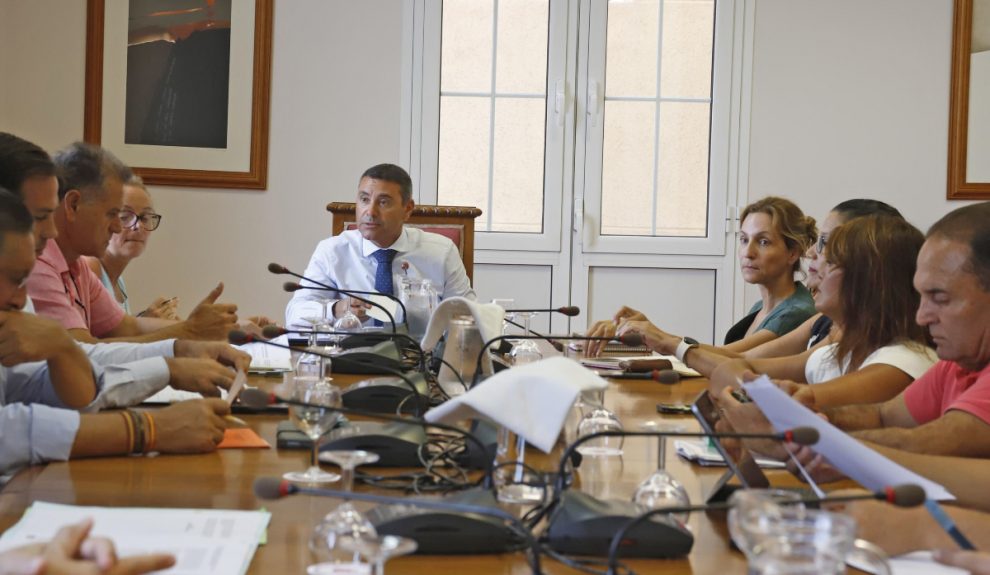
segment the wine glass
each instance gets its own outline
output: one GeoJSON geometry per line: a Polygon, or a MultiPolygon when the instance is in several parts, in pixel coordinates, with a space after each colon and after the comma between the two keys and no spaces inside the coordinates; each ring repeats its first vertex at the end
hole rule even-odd
{"type": "MultiPolygon", "coordinates": [[[[514,504],[530,504],[543,502],[544,496],[544,488],[525,484],[526,469],[524,465],[525,457],[525,441],[524,437],[516,435],[516,456],[513,460],[509,455],[508,445],[503,449],[500,445],[498,453],[497,462],[500,466],[497,471],[495,478],[498,485],[497,490],[497,498],[499,502],[514,504]],[[510,469],[514,467],[511,479],[509,477],[510,469]]],[[[506,444],[511,443],[512,433],[502,425],[499,435],[500,442],[504,434],[506,444]]]]}
{"type": "MultiPolygon", "coordinates": [[[[513,365],[521,365],[538,361],[543,359],[543,356],[534,340],[529,339],[522,339],[515,343],[510,354],[513,361],[513,365]]],[[[523,335],[531,335],[530,326],[530,320],[537,314],[534,312],[516,312],[515,317],[523,318],[523,335]]]]}
{"type": "MultiPolygon", "coordinates": [[[[577,434],[578,438],[595,433],[612,431],[621,432],[624,428],[618,417],[604,406],[604,389],[598,390],[596,399],[582,417],[578,425],[577,434]]],[[[621,455],[624,438],[620,436],[603,436],[583,442],[577,449],[582,455],[595,456],[610,456],[621,455]]]]}
{"type": "MultiPolygon", "coordinates": [[[[639,484],[632,499],[644,512],[654,509],[659,509],[669,507],[683,507],[691,504],[685,487],[665,469],[666,447],[666,437],[662,435],[657,437],[657,468],[639,484]]],[[[645,431],[658,431],[658,425],[651,421],[645,423],[640,427],[645,431]]],[[[687,521],[687,513],[670,514],[683,524],[687,521]]],[[[647,453],[648,459],[652,454],[652,437],[644,437],[648,448],[647,453]]],[[[677,432],[684,431],[682,426],[669,426],[660,431],[677,432]]]]}
{"type": "Polygon", "coordinates": [[[337,353],[341,352],[340,343],[344,338],[343,333],[360,333],[362,329],[362,322],[351,310],[351,306],[347,305],[345,313],[333,323],[332,330],[337,333],[331,337],[333,347],[331,353],[337,353]]]}
{"type": "Polygon", "coordinates": [[[346,538],[341,540],[341,546],[353,550],[374,565],[374,575],[384,575],[384,565],[389,559],[413,553],[419,547],[415,540],[408,538],[390,535],[367,535],[358,537],[346,538]]]}
{"type": "Polygon", "coordinates": [[[333,483],[341,478],[339,474],[322,471],[319,466],[318,459],[319,439],[339,421],[340,413],[333,408],[339,408],[342,403],[342,393],[323,379],[297,375],[291,381],[291,399],[302,402],[309,405],[290,405],[289,412],[291,421],[310,438],[313,446],[311,467],[302,472],[287,472],[282,477],[289,481],[307,484],[333,483]]]}
{"type": "MultiPolygon", "coordinates": [[[[367,535],[376,535],[376,530],[367,518],[356,509],[350,501],[344,501],[324,517],[321,523],[317,525],[310,540],[310,549],[318,556],[329,554],[331,561],[357,561],[358,557],[351,549],[346,551],[352,557],[344,557],[339,543],[343,537],[355,537],[367,535]]],[[[320,460],[337,464],[341,469],[343,491],[352,492],[356,466],[377,462],[379,458],[378,454],[362,450],[331,450],[320,453],[320,460]]]]}

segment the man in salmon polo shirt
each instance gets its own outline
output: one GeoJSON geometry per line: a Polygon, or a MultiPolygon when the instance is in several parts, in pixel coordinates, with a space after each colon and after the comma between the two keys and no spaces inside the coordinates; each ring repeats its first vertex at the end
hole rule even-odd
{"type": "Polygon", "coordinates": [[[37,313],[56,320],[78,340],[86,342],[109,341],[149,342],[172,338],[225,340],[228,331],[237,328],[236,305],[215,303],[223,288],[222,282],[194,309],[187,320],[179,322],[154,318],[135,317],[125,314],[96,276],[81,260],[81,256],[100,257],[107,248],[111,235],[122,231],[119,215],[123,202],[123,184],[132,172],[110,152],[95,145],[77,142],[56,154],[54,158],[59,179],[59,203],[54,213],[56,237],[47,241],[27,282],[28,292],[37,313]]]}

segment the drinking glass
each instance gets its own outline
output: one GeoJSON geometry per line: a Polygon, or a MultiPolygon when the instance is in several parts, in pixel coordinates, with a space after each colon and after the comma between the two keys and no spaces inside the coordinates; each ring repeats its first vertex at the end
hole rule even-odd
{"type": "Polygon", "coordinates": [[[734,492],[728,500],[730,507],[727,518],[728,527],[732,540],[738,549],[744,553],[748,560],[752,560],[754,548],[758,542],[768,531],[772,522],[780,518],[786,504],[794,507],[800,513],[805,509],[801,502],[801,496],[799,492],[777,489],[741,489],[734,492]]]}
{"type": "Polygon", "coordinates": [[[319,439],[336,424],[340,417],[339,412],[332,408],[339,408],[342,403],[342,395],[338,389],[323,379],[297,375],[291,381],[291,398],[310,405],[290,405],[289,412],[291,421],[311,439],[313,446],[311,467],[302,472],[288,472],[283,475],[284,479],[294,482],[308,484],[332,483],[340,479],[340,475],[323,471],[319,466],[318,459],[319,439]]]}
{"type": "MultiPolygon", "coordinates": [[[[350,501],[344,501],[324,517],[322,521],[315,528],[309,544],[311,549],[319,558],[329,554],[329,559],[336,562],[357,561],[358,557],[352,550],[343,550],[340,546],[341,539],[345,537],[355,537],[367,535],[376,535],[376,530],[367,518],[356,509],[350,501]]],[[[356,467],[378,461],[378,454],[362,450],[331,450],[322,452],[319,457],[323,461],[328,461],[336,464],[340,467],[344,491],[352,491],[356,467]]]]}
{"type": "Polygon", "coordinates": [[[850,516],[825,511],[797,509],[784,507],[777,516],[770,521],[766,532],[759,537],[752,548],[749,563],[752,572],[762,575],[809,575],[813,574],[836,575],[845,573],[846,562],[852,562],[863,565],[863,570],[880,575],[889,575],[891,571],[886,555],[874,545],[855,539],[856,523],[850,516]]]}
{"type": "Polygon", "coordinates": [[[344,314],[333,322],[332,329],[336,334],[331,337],[332,347],[330,353],[339,353],[341,350],[340,343],[344,338],[343,333],[360,333],[362,330],[362,322],[351,310],[349,303],[344,314]]]}
{"type": "MultiPolygon", "coordinates": [[[[543,359],[543,356],[534,340],[529,339],[522,339],[515,343],[510,354],[513,361],[513,365],[521,365],[538,361],[543,359]]],[[[531,335],[530,326],[530,320],[537,314],[534,312],[516,312],[515,317],[522,318],[523,322],[523,335],[531,335]]]]}
{"type": "MultiPolygon", "coordinates": [[[[643,511],[668,507],[681,507],[690,505],[690,500],[684,486],[665,469],[666,445],[666,436],[657,436],[657,468],[639,484],[632,499],[643,511]]],[[[644,431],[657,431],[659,426],[654,422],[647,422],[641,426],[644,431]]],[[[687,513],[674,513],[670,514],[681,523],[686,523],[688,517],[687,513]]],[[[644,437],[648,448],[647,453],[648,459],[652,454],[652,437],[644,437]]],[[[663,431],[679,432],[684,430],[681,426],[666,427],[663,431]]]]}
{"type": "MultiPolygon", "coordinates": [[[[618,417],[604,406],[604,389],[597,391],[594,402],[589,405],[580,422],[577,429],[578,438],[595,433],[610,431],[623,431],[623,426],[618,417]]],[[[610,456],[621,455],[624,438],[620,436],[606,436],[592,439],[581,444],[577,449],[582,455],[593,456],[610,456]]]]}
{"type": "Polygon", "coordinates": [[[384,566],[386,562],[392,558],[414,553],[418,546],[416,541],[408,538],[390,535],[367,535],[358,537],[346,538],[341,541],[342,547],[348,548],[358,553],[370,563],[374,564],[374,575],[384,575],[385,571],[384,566]]]}
{"type": "MultiPolygon", "coordinates": [[[[497,483],[497,498],[499,502],[514,504],[530,504],[543,502],[544,496],[544,488],[525,484],[526,470],[523,464],[525,460],[525,439],[521,436],[516,435],[516,455],[514,460],[510,459],[508,445],[504,449],[499,445],[497,464],[505,462],[504,466],[498,468],[495,479],[497,483]],[[514,466],[506,461],[515,461],[514,466]],[[511,480],[509,476],[511,472],[511,480]]],[[[507,443],[511,443],[511,438],[514,434],[503,426],[500,428],[499,439],[506,438],[507,443]]]]}

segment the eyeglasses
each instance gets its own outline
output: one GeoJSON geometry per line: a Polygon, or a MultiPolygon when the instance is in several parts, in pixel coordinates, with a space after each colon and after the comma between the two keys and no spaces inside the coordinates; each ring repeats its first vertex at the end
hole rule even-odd
{"type": "Polygon", "coordinates": [[[139,221],[142,227],[148,231],[155,231],[159,226],[162,219],[161,215],[153,213],[144,213],[140,215],[130,210],[122,210],[118,216],[124,228],[131,229],[135,227],[139,221]]]}
{"type": "Polygon", "coordinates": [[[815,247],[818,254],[822,254],[826,246],[829,237],[825,234],[819,234],[815,247]]]}

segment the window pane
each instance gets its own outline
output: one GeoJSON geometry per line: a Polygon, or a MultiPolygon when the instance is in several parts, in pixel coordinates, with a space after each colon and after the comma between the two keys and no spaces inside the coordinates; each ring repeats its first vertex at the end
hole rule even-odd
{"type": "Polygon", "coordinates": [[[442,6],[441,92],[491,92],[492,38],[493,8],[492,0],[444,0],[442,6]]]}
{"type": "Polygon", "coordinates": [[[608,18],[606,34],[606,97],[621,96],[656,97],[657,51],[659,26],[658,21],[659,8],[657,0],[634,0],[620,2],[610,1],[608,5],[608,18]]]}
{"type": "Polygon", "coordinates": [[[549,7],[547,0],[498,0],[498,28],[496,89],[498,93],[508,93],[545,94],[549,7]]]}
{"type": "Polygon", "coordinates": [[[441,97],[438,184],[438,204],[446,205],[474,206],[482,209],[483,213],[476,221],[477,229],[486,229],[488,222],[487,203],[489,174],[489,123],[490,99],[471,97],[441,97]]]}
{"type": "Polygon", "coordinates": [[[711,80],[715,0],[609,0],[606,35],[606,74],[602,180],[602,211],[601,234],[606,235],[677,236],[706,236],[707,226],[711,80]],[[659,67],[657,52],[658,42],[663,47],[659,67]],[[661,91],[657,95],[656,80],[659,72],[661,91]],[[695,99],[701,102],[676,102],[684,99],[695,99]]]}
{"type": "Polygon", "coordinates": [[[440,135],[438,165],[438,203],[472,205],[484,210],[476,223],[477,231],[533,233],[543,233],[544,161],[549,21],[549,0],[444,0],[442,18],[440,135]],[[492,42],[492,17],[497,14],[497,42],[492,42]],[[497,91],[493,91],[491,71],[494,52],[495,62],[497,91]]]}
{"type": "Polygon", "coordinates": [[[544,166],[544,145],[545,99],[504,98],[496,100],[496,119],[495,123],[493,201],[491,217],[492,231],[542,233],[544,166]]]}
{"type": "Polygon", "coordinates": [[[714,0],[665,0],[663,10],[663,36],[661,76],[661,96],[667,98],[710,98],[711,84],[714,14],[714,0]]]}
{"type": "Polygon", "coordinates": [[[654,142],[656,105],[652,102],[635,102],[614,101],[605,103],[602,184],[602,212],[601,235],[652,235],[654,142]]]}
{"type": "Polygon", "coordinates": [[[656,236],[705,236],[707,217],[710,105],[706,103],[691,103],[665,102],[660,105],[660,143],[658,157],[656,220],[657,224],[656,236]]]}

